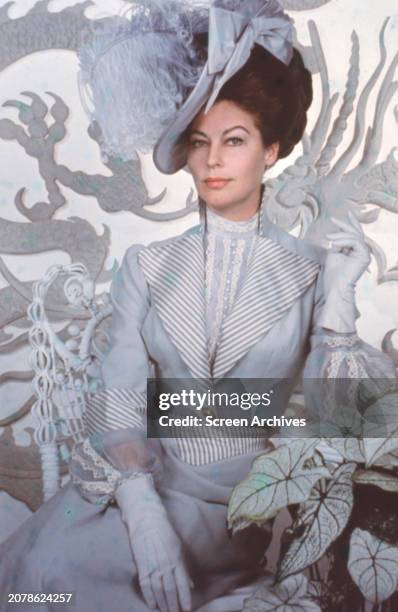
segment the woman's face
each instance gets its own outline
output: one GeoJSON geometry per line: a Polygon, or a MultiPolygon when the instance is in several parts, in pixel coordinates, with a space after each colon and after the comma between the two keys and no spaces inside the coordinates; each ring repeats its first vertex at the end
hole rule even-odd
{"type": "Polygon", "coordinates": [[[231,101],[223,100],[213,105],[207,114],[202,110],[195,119],[188,135],[187,165],[193,177],[199,195],[207,205],[221,215],[234,220],[247,219],[255,213],[259,206],[262,180],[266,166],[271,165],[276,161],[279,147],[278,142],[264,148],[260,132],[255,125],[253,116],[231,101]],[[223,178],[224,182],[210,182],[215,178],[223,178]]]}

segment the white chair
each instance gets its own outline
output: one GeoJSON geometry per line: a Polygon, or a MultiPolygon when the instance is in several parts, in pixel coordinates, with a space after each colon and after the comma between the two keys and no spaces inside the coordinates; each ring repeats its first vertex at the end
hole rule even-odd
{"type": "Polygon", "coordinates": [[[33,387],[37,399],[31,411],[38,421],[34,433],[34,439],[40,450],[43,482],[43,500],[46,501],[56,493],[61,486],[60,459],[67,462],[74,444],[82,440],[85,434],[83,418],[87,394],[94,393],[100,383],[98,366],[103,353],[99,345],[101,339],[107,341],[106,333],[97,328],[111,313],[112,309],[107,293],[102,296],[102,301],[95,297],[95,285],[83,264],[71,264],[66,266],[57,265],[51,266],[42,279],[35,283],[33,289],[33,300],[28,309],[28,316],[32,323],[29,333],[29,341],[31,346],[30,361],[34,372],[33,387]],[[59,306],[57,315],[64,320],[77,319],[61,331],[55,331],[55,322],[51,324],[46,313],[45,300],[50,288],[56,280],[65,278],[63,288],[68,304],[63,308],[59,306]],[[78,324],[83,319],[84,325],[78,324]]]}

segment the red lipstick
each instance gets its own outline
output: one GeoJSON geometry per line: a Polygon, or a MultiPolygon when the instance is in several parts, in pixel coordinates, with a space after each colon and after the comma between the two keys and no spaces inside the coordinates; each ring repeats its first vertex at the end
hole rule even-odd
{"type": "Polygon", "coordinates": [[[220,189],[224,187],[230,180],[231,179],[224,179],[220,177],[215,177],[213,178],[207,179],[205,182],[208,187],[212,189],[220,189]]]}

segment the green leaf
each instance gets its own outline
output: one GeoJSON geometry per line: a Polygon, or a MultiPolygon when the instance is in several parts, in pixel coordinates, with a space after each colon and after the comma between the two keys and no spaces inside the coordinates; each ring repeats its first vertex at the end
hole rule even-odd
{"type": "Polygon", "coordinates": [[[308,580],[302,573],[291,577],[271,587],[266,583],[262,584],[249,599],[244,602],[244,607],[242,612],[270,612],[275,611],[282,612],[296,612],[300,611],[311,612],[321,612],[321,608],[307,595],[308,584],[308,580]]]}
{"type": "Polygon", "coordinates": [[[351,438],[343,438],[326,438],[329,444],[339,452],[343,456],[346,461],[360,463],[365,463],[365,459],[364,454],[362,448],[362,440],[353,437],[351,438]]]}
{"type": "Polygon", "coordinates": [[[311,468],[305,468],[304,463],[312,456],[319,439],[311,440],[302,439],[293,441],[270,452],[262,454],[254,460],[249,475],[234,488],[229,502],[228,513],[228,524],[235,532],[245,527],[249,523],[262,524],[274,517],[279,510],[291,504],[299,503],[307,499],[315,483],[322,477],[330,478],[330,471],[321,465],[311,468]]]}
{"type": "Polygon", "coordinates": [[[394,451],[390,452],[392,453],[387,453],[383,455],[377,459],[373,463],[374,466],[381,466],[392,470],[397,467],[398,467],[398,450],[394,451]]]}
{"type": "Polygon", "coordinates": [[[307,594],[316,601],[320,602],[322,598],[327,592],[326,584],[320,580],[309,580],[308,585],[307,594]]]}
{"type": "Polygon", "coordinates": [[[394,492],[394,493],[398,492],[398,477],[374,470],[362,470],[360,469],[355,472],[353,479],[356,483],[361,484],[372,485],[377,486],[385,491],[394,492]]]}
{"type": "Polygon", "coordinates": [[[398,394],[392,393],[386,395],[369,407],[364,414],[365,419],[363,447],[367,466],[374,464],[381,456],[398,450],[398,394]]]}
{"type": "Polygon", "coordinates": [[[293,538],[286,551],[279,563],[277,574],[277,580],[283,579],[304,569],[321,558],[332,543],[342,532],[348,522],[353,506],[353,494],[352,475],[357,466],[354,462],[339,466],[333,473],[330,481],[320,480],[312,490],[309,499],[300,506],[294,523],[291,528],[293,532],[293,538]]]}
{"type": "Polygon", "coordinates": [[[378,604],[389,598],[396,590],[398,586],[398,547],[389,544],[381,540],[367,531],[356,528],[351,535],[348,565],[348,569],[353,580],[367,600],[378,604]]]}

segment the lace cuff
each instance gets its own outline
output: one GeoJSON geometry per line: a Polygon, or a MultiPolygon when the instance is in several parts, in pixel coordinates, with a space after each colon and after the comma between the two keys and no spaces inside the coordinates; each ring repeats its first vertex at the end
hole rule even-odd
{"type": "Polygon", "coordinates": [[[389,356],[361,340],[356,333],[350,334],[342,334],[317,330],[311,340],[312,349],[307,359],[304,370],[304,378],[371,378],[375,379],[396,378],[395,366],[389,356]]]}
{"type": "Polygon", "coordinates": [[[69,468],[72,481],[85,499],[94,503],[105,504],[114,501],[114,493],[122,482],[146,475],[152,479],[155,486],[160,483],[162,470],[162,448],[159,440],[147,439],[146,432],[144,394],[122,389],[108,389],[92,396],[88,403],[85,418],[89,436],[82,442],[76,445],[73,451],[69,468]]]}
{"type": "Polygon", "coordinates": [[[155,487],[160,485],[162,471],[161,450],[159,440],[140,439],[135,430],[127,429],[128,430],[94,434],[75,446],[73,451],[69,468],[72,482],[77,486],[81,495],[90,502],[104,504],[114,501],[114,494],[119,485],[128,480],[143,476],[150,477],[155,487]]]}
{"type": "MultiPolygon", "coordinates": [[[[374,401],[386,394],[397,379],[395,366],[390,357],[361,340],[356,334],[345,334],[326,333],[324,329],[313,336],[312,341],[313,349],[307,359],[303,375],[303,385],[306,409],[310,415],[315,416],[316,420],[321,426],[321,435],[332,442],[338,442],[338,449],[345,438],[352,439],[363,434],[361,422],[361,405],[360,398],[365,390],[368,401],[374,401]]],[[[343,461],[343,455],[325,441],[321,441],[317,447],[326,461],[330,461],[337,464],[343,461]]]]}
{"type": "Polygon", "coordinates": [[[128,480],[143,476],[148,476],[153,480],[151,473],[147,473],[140,470],[132,471],[129,476],[123,477],[122,473],[101,457],[92,445],[90,439],[86,439],[82,444],[74,449],[70,466],[71,480],[76,485],[83,497],[90,501],[100,504],[105,504],[114,501],[114,494],[119,485],[128,480]]]}

